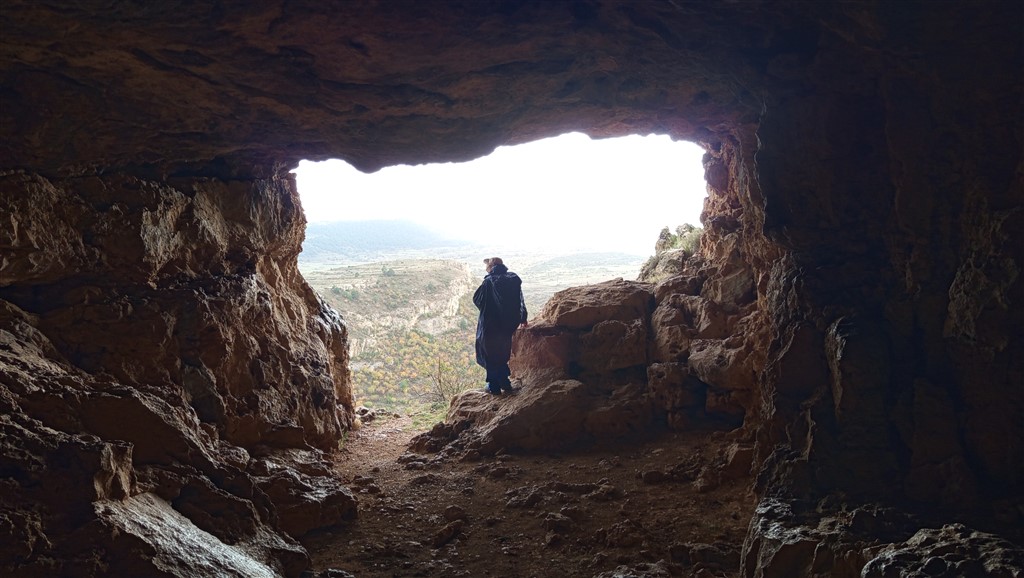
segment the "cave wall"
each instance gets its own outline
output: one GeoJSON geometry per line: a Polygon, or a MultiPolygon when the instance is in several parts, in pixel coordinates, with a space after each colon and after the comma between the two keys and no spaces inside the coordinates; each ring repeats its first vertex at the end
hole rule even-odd
{"type": "MultiPolygon", "coordinates": [[[[824,485],[875,493],[896,475],[905,484],[887,489],[925,502],[957,507],[980,492],[1017,487],[1021,483],[1020,444],[1022,399],[1021,341],[1012,328],[1021,326],[1019,267],[1022,258],[1020,79],[1020,27],[999,27],[998,12],[951,6],[949,15],[895,11],[888,22],[886,51],[872,51],[846,37],[831,37],[801,76],[810,80],[804,94],[789,95],[767,107],[757,131],[761,147],[755,158],[766,238],[779,244],[788,256],[772,265],[773,273],[790,257],[794,264],[773,277],[766,295],[790,292],[798,307],[776,301],[771,308],[774,328],[806,327],[825,354],[814,381],[831,383],[820,401],[830,415],[825,426],[843,455],[824,458],[831,463],[847,463],[824,485]],[[931,38],[954,38],[956,42],[927,42],[931,38]],[[837,92],[828,99],[816,95],[829,90],[837,92]]],[[[784,372],[766,376],[781,394],[787,380],[784,372]]],[[[810,423],[818,419],[813,408],[806,416],[810,423]]]]}
{"type": "MultiPolygon", "coordinates": [[[[900,524],[872,510],[871,522],[846,533],[866,540],[890,526],[912,527],[920,511],[1000,533],[1019,525],[1024,402],[1022,323],[1022,24],[1013,3],[679,3],[605,1],[564,3],[474,2],[394,4],[219,3],[211,6],[6,3],[1,13],[0,282],[5,458],[9,499],[1,504],[11,563],[37,568],[86,555],[70,547],[69,520],[93,520],[108,532],[119,523],[88,504],[117,501],[143,519],[141,496],[156,496],[225,543],[282,535],[278,542],[262,539],[262,563],[293,575],[302,565],[302,552],[287,536],[330,521],[289,518],[287,500],[264,500],[241,488],[264,485],[263,496],[289,493],[268,476],[277,452],[309,445],[327,449],[341,436],[350,410],[344,325],[306,287],[295,268],[303,221],[288,169],[302,159],[343,158],[367,171],[391,164],[470,159],[498,147],[578,129],[598,137],[657,131],[704,144],[709,191],[701,253],[705,295],[741,312],[731,329],[753,373],[744,397],[744,429],[757,443],[759,507],[745,548],[745,573],[758,576],[810,573],[811,567],[855,574],[869,561],[865,553],[843,557],[813,544],[843,540],[806,534],[838,499],[851,511],[866,503],[900,507],[900,524]],[[20,504],[50,500],[33,489],[68,472],[104,482],[31,515],[20,504]],[[220,503],[226,519],[243,520],[255,510],[261,522],[242,531],[205,521],[187,499],[220,503]],[[153,444],[143,424],[161,422],[168,443],[153,444]]],[[[297,465],[313,485],[330,478],[311,456],[297,465]]],[[[344,490],[334,488],[334,514],[346,512],[344,490]]]]}
{"type": "Polygon", "coordinates": [[[4,401],[3,440],[5,563],[11,571],[70,574],[164,575],[167,566],[209,565],[226,575],[296,574],[309,562],[292,537],[351,516],[356,506],[350,493],[330,476],[313,449],[332,450],[350,423],[352,407],[345,326],[303,281],[295,265],[305,224],[291,178],[228,181],[190,178],[155,181],[124,175],[50,179],[21,171],[0,176],[0,212],[5,216],[0,241],[4,248],[0,390],[4,401]],[[183,562],[172,537],[207,531],[210,541],[241,545],[250,553],[221,561],[216,549],[183,562]],[[322,510],[316,515],[288,513],[315,504],[322,510]],[[294,451],[304,453],[298,461],[278,455],[294,451]],[[149,552],[178,552],[165,561],[149,552]],[[180,524],[175,511],[191,520],[180,524]]]}
{"type": "Polygon", "coordinates": [[[336,314],[323,306],[298,273],[296,262],[305,223],[291,179],[224,182],[212,179],[180,179],[161,183],[124,176],[50,180],[37,175],[11,174],[0,179],[3,211],[10,216],[3,238],[9,256],[4,268],[6,301],[36,318],[36,328],[47,336],[62,360],[90,374],[102,373],[123,384],[156,392],[172,403],[187,402],[201,422],[229,442],[244,446],[273,442],[276,437],[297,437],[316,447],[331,448],[347,425],[348,413],[336,411],[339,405],[351,410],[345,328],[336,314]]]}

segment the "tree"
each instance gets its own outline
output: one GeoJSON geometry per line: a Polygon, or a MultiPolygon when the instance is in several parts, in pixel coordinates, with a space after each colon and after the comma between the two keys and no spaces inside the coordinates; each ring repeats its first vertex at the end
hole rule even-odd
{"type": "Polygon", "coordinates": [[[432,387],[429,393],[428,398],[432,404],[442,407],[448,407],[455,396],[470,388],[472,382],[464,373],[460,372],[454,363],[439,354],[436,358],[436,364],[433,372],[430,377],[432,387]]]}

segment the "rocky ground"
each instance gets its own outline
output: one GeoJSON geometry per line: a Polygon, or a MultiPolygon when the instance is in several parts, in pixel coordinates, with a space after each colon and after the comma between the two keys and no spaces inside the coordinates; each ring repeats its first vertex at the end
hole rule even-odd
{"type": "Polygon", "coordinates": [[[667,432],[655,438],[561,453],[523,454],[500,453],[492,458],[463,460],[411,453],[406,448],[416,431],[409,418],[384,415],[351,433],[336,458],[337,470],[359,496],[359,519],[330,531],[311,534],[303,540],[313,559],[318,577],[447,576],[738,576],[740,549],[753,506],[749,478],[720,468],[733,441],[723,432],[667,432]]]}

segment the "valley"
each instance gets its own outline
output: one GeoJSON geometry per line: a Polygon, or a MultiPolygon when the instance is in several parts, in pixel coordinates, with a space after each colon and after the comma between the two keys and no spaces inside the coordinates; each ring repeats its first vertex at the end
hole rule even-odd
{"type": "Polygon", "coordinates": [[[474,343],[477,313],[471,297],[485,274],[482,258],[499,255],[523,279],[524,298],[531,317],[537,316],[551,295],[563,289],[617,278],[635,279],[644,261],[644,256],[615,253],[508,250],[464,244],[433,246],[447,241],[408,225],[381,222],[381,231],[361,237],[369,229],[362,223],[354,231],[336,224],[309,227],[314,241],[300,256],[299,267],[310,286],[344,318],[348,330],[355,405],[412,415],[416,426],[425,428],[442,419],[452,394],[483,385],[483,371],[475,362],[474,343]]]}

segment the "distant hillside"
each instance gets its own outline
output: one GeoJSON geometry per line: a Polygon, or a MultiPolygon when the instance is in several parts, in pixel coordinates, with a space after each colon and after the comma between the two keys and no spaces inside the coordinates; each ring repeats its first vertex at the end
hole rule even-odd
{"type": "MultiPolygon", "coordinates": [[[[353,379],[353,392],[357,403],[406,412],[413,411],[429,402],[438,402],[434,384],[439,372],[465,387],[482,384],[484,371],[475,364],[474,342],[477,311],[472,305],[471,296],[478,283],[466,264],[457,261],[413,259],[312,270],[304,273],[308,282],[329,304],[343,315],[349,334],[350,367],[353,379]]],[[[444,418],[447,402],[434,407],[433,422],[444,418]]]]}
{"type": "Polygon", "coordinates": [[[308,223],[303,248],[299,261],[313,262],[342,261],[377,260],[382,253],[405,250],[420,250],[466,244],[462,241],[446,238],[421,225],[409,221],[395,220],[376,220],[374,221],[350,221],[323,223],[308,223]]]}
{"type": "MultiPolygon", "coordinates": [[[[416,329],[431,334],[443,333],[460,326],[459,321],[468,314],[460,309],[463,298],[473,292],[478,283],[465,264],[456,261],[413,259],[314,270],[303,273],[306,280],[328,303],[342,314],[348,326],[354,348],[366,340],[375,340],[383,331],[416,329]]],[[[469,319],[475,320],[475,309],[469,313],[469,319]]]]}

